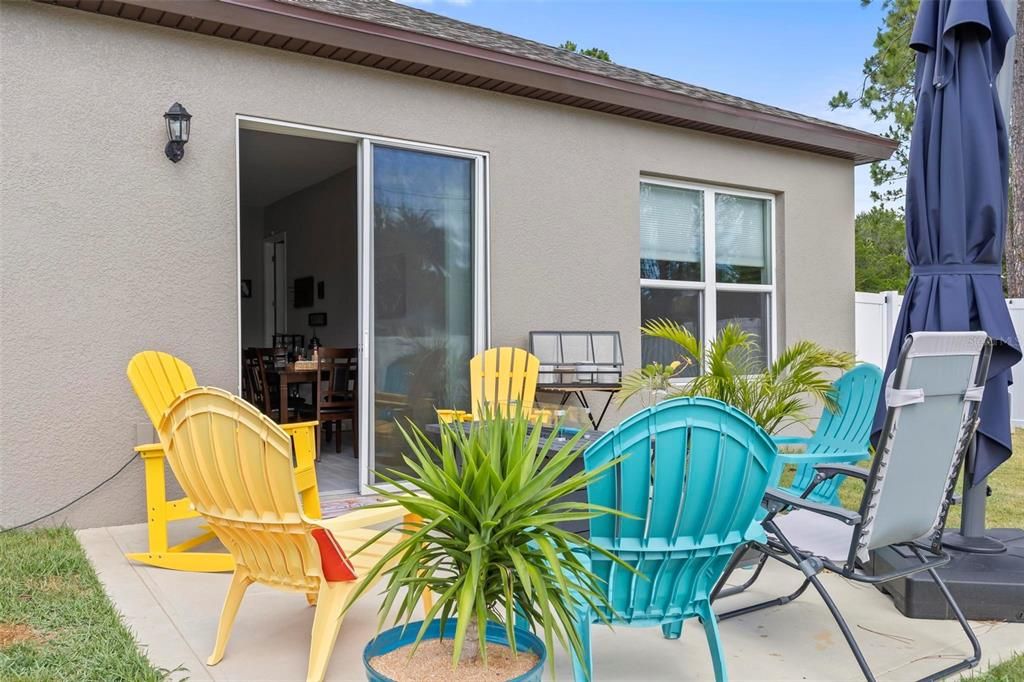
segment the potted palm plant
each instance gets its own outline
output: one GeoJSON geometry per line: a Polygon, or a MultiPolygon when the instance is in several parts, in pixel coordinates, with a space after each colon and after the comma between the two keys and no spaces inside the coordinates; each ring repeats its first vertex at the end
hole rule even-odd
{"type": "MultiPolygon", "coordinates": [[[[578,656],[583,648],[573,624],[577,608],[585,603],[601,614],[612,610],[594,576],[573,548],[599,549],[585,539],[562,528],[566,523],[588,519],[609,511],[563,498],[582,489],[616,461],[594,471],[563,475],[579,454],[582,431],[569,436],[559,428],[545,429],[519,412],[508,416],[490,416],[469,426],[441,423],[439,445],[413,424],[402,430],[408,447],[404,471],[392,470],[377,477],[394,487],[376,487],[376,492],[421,520],[406,526],[404,538],[376,564],[361,585],[370,586],[378,576],[386,581],[379,626],[382,630],[392,613],[396,627],[379,633],[363,652],[369,680],[470,680],[485,679],[540,680],[547,653],[556,639],[578,656]],[[410,622],[425,591],[435,599],[423,621],[410,622]],[[543,641],[530,630],[543,633],[543,641]]],[[[628,566],[608,554],[628,571],[628,566]]]]}
{"type": "Polygon", "coordinates": [[[780,352],[775,359],[762,366],[763,358],[756,336],[735,325],[725,326],[711,343],[703,344],[689,331],[675,321],[660,319],[648,322],[640,329],[644,335],[672,342],[679,348],[679,358],[668,365],[653,363],[624,377],[618,398],[621,404],[634,397],[650,402],[652,393],[658,397],[701,396],[718,399],[747,413],[767,432],[775,434],[788,426],[805,421],[807,410],[817,401],[833,411],[838,411],[829,371],[845,371],[854,365],[854,357],[851,353],[827,349],[811,341],[799,341],[780,352]],[[694,364],[702,370],[700,374],[681,382],[672,382],[682,370],[694,364]]]}

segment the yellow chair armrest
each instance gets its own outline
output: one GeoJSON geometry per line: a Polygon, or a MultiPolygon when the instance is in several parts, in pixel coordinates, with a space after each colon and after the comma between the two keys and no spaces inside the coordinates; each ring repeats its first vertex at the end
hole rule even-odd
{"type": "Polygon", "coordinates": [[[528,407],[524,409],[524,415],[529,420],[538,422],[544,425],[553,425],[557,419],[555,415],[554,409],[544,408],[528,407]]]}
{"type": "Polygon", "coordinates": [[[315,468],[311,465],[297,467],[293,472],[297,489],[301,492],[311,489],[317,489],[317,481],[315,468]]]}
{"type": "Polygon", "coordinates": [[[402,521],[408,513],[403,507],[396,505],[383,508],[379,507],[358,509],[334,518],[318,521],[317,523],[333,533],[362,528],[387,523],[394,523],[402,521]]]}
{"type": "Polygon", "coordinates": [[[299,469],[312,468],[316,455],[316,428],[318,421],[307,421],[280,425],[286,434],[293,440],[296,464],[299,469]]]}
{"type": "Polygon", "coordinates": [[[293,422],[278,425],[287,433],[292,434],[292,432],[299,431],[310,428],[315,428],[319,422],[315,421],[293,422]]]}
{"type": "Polygon", "coordinates": [[[164,456],[163,446],[159,443],[155,443],[153,444],[147,444],[135,446],[134,451],[144,458],[156,456],[164,456]]]}

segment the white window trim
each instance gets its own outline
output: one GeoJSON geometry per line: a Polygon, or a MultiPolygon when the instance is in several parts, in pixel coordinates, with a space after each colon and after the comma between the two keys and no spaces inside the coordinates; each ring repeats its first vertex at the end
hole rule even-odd
{"type": "Polygon", "coordinates": [[[705,342],[717,336],[717,291],[767,293],[769,315],[767,356],[770,363],[777,358],[778,320],[778,295],[776,237],[775,194],[731,188],[727,186],[678,181],[657,177],[640,175],[640,183],[700,191],[704,202],[704,247],[702,268],[705,281],[683,281],[640,278],[640,288],[700,291],[704,293],[701,309],[703,337],[705,342]],[[717,282],[715,225],[715,194],[725,194],[766,200],[768,204],[768,242],[765,255],[770,259],[769,268],[770,284],[748,284],[717,282]]]}

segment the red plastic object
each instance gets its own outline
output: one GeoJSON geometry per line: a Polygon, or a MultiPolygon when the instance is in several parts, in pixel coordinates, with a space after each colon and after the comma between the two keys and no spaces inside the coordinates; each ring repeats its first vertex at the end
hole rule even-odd
{"type": "Polygon", "coordinates": [[[329,582],[343,582],[356,580],[357,575],[352,564],[339,544],[327,530],[319,528],[311,532],[319,547],[320,552],[323,576],[329,582]]]}

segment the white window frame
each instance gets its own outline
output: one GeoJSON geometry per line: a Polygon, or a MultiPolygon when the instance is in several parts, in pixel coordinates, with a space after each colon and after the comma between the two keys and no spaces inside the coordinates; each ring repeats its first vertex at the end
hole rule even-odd
{"type": "MultiPolygon", "coordinates": [[[[703,194],[703,281],[689,281],[640,278],[640,287],[666,290],[703,291],[701,310],[704,343],[717,337],[717,292],[722,291],[764,293],[768,294],[768,322],[767,357],[770,364],[777,356],[778,317],[777,313],[778,299],[775,204],[775,196],[770,193],[745,190],[718,185],[679,181],[642,175],[639,183],[699,191],[703,194]],[[715,194],[722,194],[767,200],[768,228],[766,255],[769,259],[770,284],[742,284],[717,281],[716,254],[716,231],[715,194]]],[[[637,258],[637,267],[642,259],[637,258]]]]}

